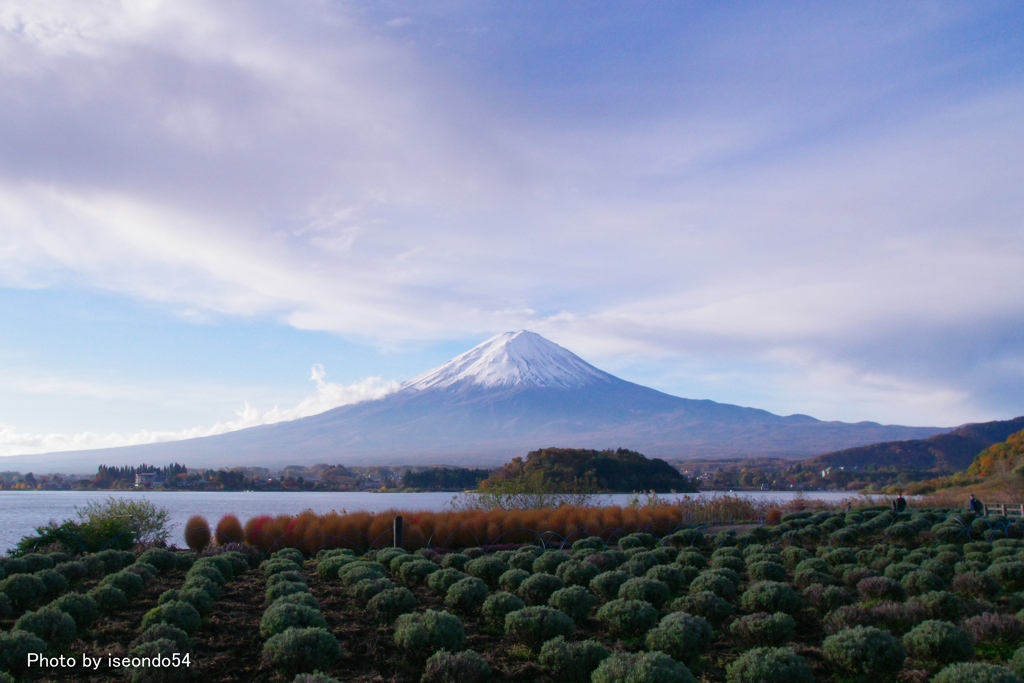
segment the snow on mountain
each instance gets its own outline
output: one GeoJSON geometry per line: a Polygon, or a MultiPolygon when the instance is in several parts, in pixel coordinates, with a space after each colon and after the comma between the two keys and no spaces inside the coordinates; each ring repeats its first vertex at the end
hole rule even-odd
{"type": "Polygon", "coordinates": [[[473,386],[489,388],[504,388],[519,387],[572,389],[583,388],[599,383],[615,382],[614,377],[587,363],[571,352],[535,333],[524,330],[499,334],[440,366],[405,382],[398,390],[408,392],[473,386]]]}

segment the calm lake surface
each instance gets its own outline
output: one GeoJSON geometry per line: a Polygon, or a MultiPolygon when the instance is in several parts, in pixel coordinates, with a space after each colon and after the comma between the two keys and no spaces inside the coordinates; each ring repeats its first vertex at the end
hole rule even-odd
{"type": "MultiPolygon", "coordinates": [[[[293,514],[309,509],[321,514],[333,511],[381,511],[393,508],[438,511],[446,508],[456,494],[450,492],[436,493],[294,492],[186,492],[164,491],[147,492],[123,491],[0,491],[0,553],[13,548],[18,540],[49,521],[76,518],[75,508],[83,506],[91,501],[102,501],[112,496],[145,499],[170,511],[171,541],[183,547],[181,535],[186,521],[193,515],[202,514],[213,524],[225,514],[236,514],[243,522],[252,517],[263,514],[293,514]]],[[[757,491],[734,493],[741,496],[762,500],[785,502],[799,495],[793,492],[757,491]]],[[[857,496],[846,492],[804,492],[804,498],[837,501],[857,496]]],[[[613,494],[598,497],[602,504],[626,505],[632,494],[613,494]]],[[[710,497],[732,492],[704,492],[690,496],[710,497]]],[[[664,498],[683,498],[682,494],[664,494],[664,498]]]]}

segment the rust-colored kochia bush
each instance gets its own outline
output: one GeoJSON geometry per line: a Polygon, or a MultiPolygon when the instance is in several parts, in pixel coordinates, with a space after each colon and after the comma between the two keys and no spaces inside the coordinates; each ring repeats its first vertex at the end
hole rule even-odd
{"type": "Polygon", "coordinates": [[[209,524],[205,518],[199,515],[195,515],[189,519],[185,526],[184,536],[187,546],[194,551],[199,552],[206,548],[209,544],[211,539],[211,532],[209,524]]]}
{"type": "Polygon", "coordinates": [[[228,543],[238,543],[242,542],[244,535],[244,530],[237,516],[231,514],[226,515],[218,522],[215,533],[216,545],[224,545],[228,543]]]}

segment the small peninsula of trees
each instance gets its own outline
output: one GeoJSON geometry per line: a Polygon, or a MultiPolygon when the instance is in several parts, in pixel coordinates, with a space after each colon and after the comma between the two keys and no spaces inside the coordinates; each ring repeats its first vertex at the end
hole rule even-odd
{"type": "Polygon", "coordinates": [[[662,459],[649,459],[640,453],[626,449],[606,450],[555,448],[546,448],[527,453],[526,459],[518,457],[492,473],[481,485],[482,490],[492,492],[515,490],[529,490],[559,493],[606,493],[644,491],[669,492],[693,492],[697,490],[695,483],[662,459]]]}

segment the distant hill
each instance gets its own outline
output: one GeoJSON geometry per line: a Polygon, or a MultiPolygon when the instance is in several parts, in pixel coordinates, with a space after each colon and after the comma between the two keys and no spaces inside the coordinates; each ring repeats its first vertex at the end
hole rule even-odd
{"type": "Polygon", "coordinates": [[[574,491],[580,489],[595,489],[603,492],[668,491],[687,492],[696,491],[696,484],[662,459],[649,459],[640,453],[624,449],[598,451],[589,449],[547,448],[529,452],[525,461],[520,456],[495,471],[480,486],[485,490],[499,490],[507,484],[519,488],[542,484],[554,491],[574,491]]]}
{"type": "Polygon", "coordinates": [[[998,472],[999,465],[1004,462],[1007,466],[1007,471],[1024,464],[1024,429],[1011,435],[1003,442],[994,444],[977,455],[968,469],[969,474],[986,476],[998,472]]]}
{"type": "Polygon", "coordinates": [[[862,469],[870,465],[880,469],[892,467],[931,473],[936,476],[950,475],[968,469],[980,453],[1000,442],[1004,442],[1011,435],[1024,429],[1024,416],[1008,420],[966,425],[944,434],[940,434],[923,439],[892,441],[831,452],[803,461],[804,465],[823,470],[829,467],[856,467],[862,469]]]}

